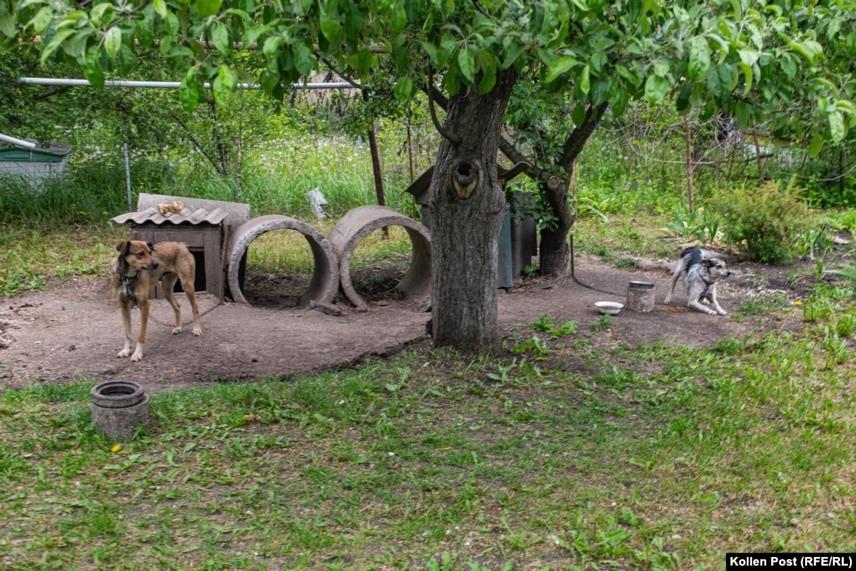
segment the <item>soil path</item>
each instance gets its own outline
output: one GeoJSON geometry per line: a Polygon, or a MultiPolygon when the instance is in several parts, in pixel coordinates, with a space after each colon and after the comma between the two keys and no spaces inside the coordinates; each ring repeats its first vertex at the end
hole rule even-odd
{"type": "MultiPolygon", "coordinates": [[[[120,315],[103,280],[74,279],[49,290],[0,300],[0,389],[38,382],[63,382],[84,376],[100,380],[119,378],[139,382],[151,393],[223,379],[245,379],[272,376],[282,377],[349,365],[369,357],[393,354],[423,335],[429,314],[416,312],[400,302],[380,302],[364,313],[347,310],[339,317],[305,309],[280,310],[232,304],[217,306],[215,298],[200,295],[201,311],[212,310],[202,317],[204,336],[192,337],[187,326],[181,335],[169,335],[171,310],[164,300],[152,301],[154,322],[150,324],[145,358],[139,364],[115,357],[122,344],[120,315]]],[[[663,270],[631,271],[618,270],[586,257],[578,263],[577,277],[589,285],[615,293],[610,295],[585,288],[568,279],[530,283],[526,287],[499,294],[500,321],[505,332],[522,329],[545,313],[560,320],[574,319],[583,335],[598,316],[592,304],[599,300],[622,301],[628,279],[647,279],[657,282],[657,303],[663,301],[670,275],[663,270]]],[[[746,331],[746,325],[725,317],[713,317],[683,310],[682,287],[670,309],[659,304],[652,314],[638,314],[625,310],[613,320],[612,336],[632,344],[654,341],[697,346],[746,331]]],[[[727,283],[719,294],[726,309],[736,307],[739,294],[729,291],[727,283]]],[[[177,294],[186,322],[190,312],[184,294],[177,294]]],[[[135,327],[139,315],[134,311],[135,327]]]]}

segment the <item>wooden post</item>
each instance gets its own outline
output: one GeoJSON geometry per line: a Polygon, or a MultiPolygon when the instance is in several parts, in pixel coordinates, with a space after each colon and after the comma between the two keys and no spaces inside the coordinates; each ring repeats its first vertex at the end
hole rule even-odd
{"type": "Polygon", "coordinates": [[[684,119],[685,127],[686,159],[686,165],[688,209],[690,213],[694,212],[694,201],[693,178],[693,153],[691,133],[691,126],[689,116],[688,114],[684,119]]]}
{"type": "MultiPolygon", "coordinates": [[[[382,206],[386,205],[379,152],[377,144],[375,125],[373,121],[368,133],[368,135],[372,164],[373,174],[377,200],[378,205],[382,206]]],[[[368,101],[369,97],[366,91],[362,91],[363,101],[368,101]]],[[[384,239],[389,236],[388,228],[384,227],[383,232],[384,239]]]]}

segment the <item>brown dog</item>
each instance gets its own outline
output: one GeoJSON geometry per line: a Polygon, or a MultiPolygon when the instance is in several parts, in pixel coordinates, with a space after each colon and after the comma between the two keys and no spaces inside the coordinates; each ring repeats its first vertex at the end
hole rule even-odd
{"type": "Polygon", "coordinates": [[[185,244],[177,242],[161,242],[156,245],[136,240],[119,242],[115,249],[120,253],[112,262],[112,282],[113,294],[118,300],[121,306],[125,337],[124,348],[116,355],[123,358],[130,356],[135,363],[143,358],[146,331],[149,315],[149,296],[155,285],[160,280],[163,287],[164,296],[173,308],[175,316],[175,324],[171,334],[177,334],[182,331],[179,305],[172,293],[177,279],[180,281],[191,305],[193,316],[193,335],[201,335],[202,331],[194,288],[195,260],[185,244]],[[132,337],[131,332],[131,309],[135,304],[140,308],[141,323],[135,351],[131,354],[132,337]]]}

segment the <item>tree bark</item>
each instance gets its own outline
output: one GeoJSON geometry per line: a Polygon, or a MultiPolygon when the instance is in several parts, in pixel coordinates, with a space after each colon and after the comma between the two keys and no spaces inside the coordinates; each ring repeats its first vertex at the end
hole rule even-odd
{"type": "Polygon", "coordinates": [[[561,275],[567,271],[569,256],[567,236],[573,225],[574,219],[568,204],[568,181],[572,179],[576,159],[607,109],[607,102],[596,107],[591,106],[587,109],[583,122],[572,131],[565,142],[562,153],[561,163],[565,172],[563,177],[554,175],[540,182],[539,188],[556,218],[556,223],[541,230],[540,257],[540,269],[542,275],[561,275]]]}
{"type": "Polygon", "coordinates": [[[444,136],[439,148],[437,162],[431,185],[432,233],[432,335],[435,346],[452,346],[463,351],[491,351],[498,347],[496,280],[499,230],[506,203],[496,175],[497,151],[504,114],[516,77],[513,68],[498,73],[496,85],[491,92],[481,95],[476,87],[450,98],[444,129],[457,143],[444,136]]]}
{"type": "MultiPolygon", "coordinates": [[[[539,189],[542,195],[546,200],[556,218],[555,223],[546,227],[541,230],[540,257],[540,269],[542,275],[561,275],[567,270],[569,258],[569,249],[567,241],[567,235],[573,225],[573,216],[568,205],[568,181],[552,175],[548,180],[541,183],[539,189]]],[[[571,165],[569,176],[573,171],[573,165],[571,165]]]]}

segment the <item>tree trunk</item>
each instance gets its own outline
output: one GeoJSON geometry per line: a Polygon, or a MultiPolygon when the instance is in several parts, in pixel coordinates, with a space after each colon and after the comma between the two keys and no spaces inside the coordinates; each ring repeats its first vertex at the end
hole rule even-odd
{"type": "MultiPolygon", "coordinates": [[[[567,181],[552,175],[548,180],[540,184],[540,192],[547,201],[556,219],[554,224],[541,230],[540,259],[540,269],[542,275],[561,275],[567,270],[569,258],[569,249],[567,241],[567,235],[573,225],[573,217],[568,204],[568,185],[567,181]]],[[[571,165],[571,174],[573,170],[571,165]]]]}
{"type": "Polygon", "coordinates": [[[497,151],[505,109],[516,77],[514,69],[497,73],[497,83],[491,92],[480,96],[476,87],[450,98],[444,129],[456,142],[444,137],[441,142],[431,187],[432,229],[432,334],[435,346],[452,346],[463,351],[489,351],[498,348],[496,282],[499,229],[506,205],[505,198],[497,179],[496,167],[497,151]]]}
{"type": "Polygon", "coordinates": [[[587,109],[583,122],[571,132],[563,147],[561,163],[565,171],[565,177],[551,176],[540,184],[540,190],[550,206],[556,218],[556,225],[541,230],[540,259],[541,275],[560,275],[565,273],[568,265],[569,253],[567,235],[573,225],[573,216],[568,205],[568,181],[572,179],[576,159],[607,109],[608,103],[602,103],[596,107],[591,106],[587,109]]]}

